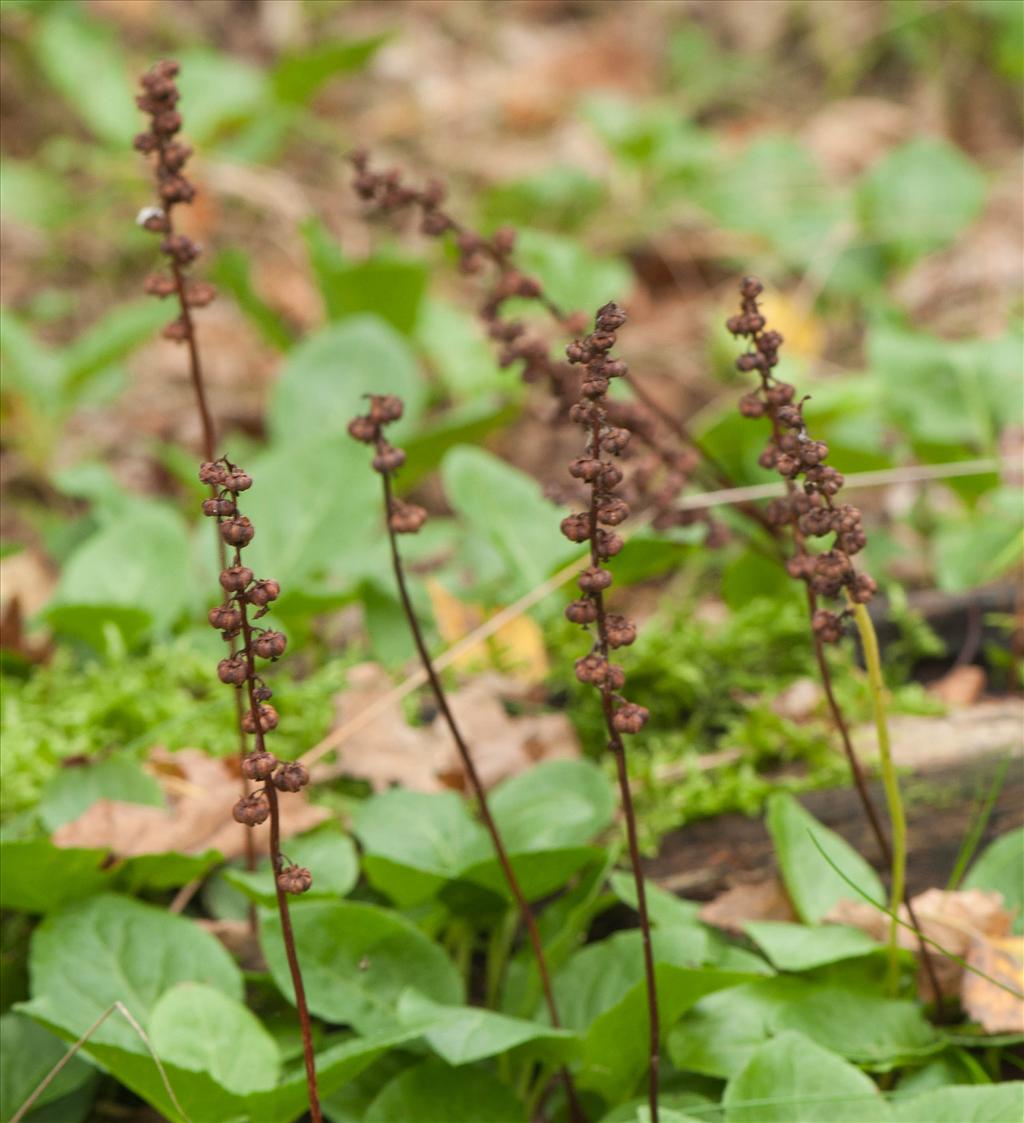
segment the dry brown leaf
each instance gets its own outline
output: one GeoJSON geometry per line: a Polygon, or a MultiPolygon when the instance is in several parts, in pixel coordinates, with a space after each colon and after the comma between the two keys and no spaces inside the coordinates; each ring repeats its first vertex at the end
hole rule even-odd
{"type": "Polygon", "coordinates": [[[973,665],[955,667],[928,688],[928,692],[950,706],[967,706],[976,702],[984,690],[986,683],[986,676],[983,668],[973,665]]]}
{"type": "Polygon", "coordinates": [[[811,117],[803,131],[803,138],[827,171],[837,179],[844,180],[859,174],[889,149],[910,136],[913,130],[912,116],[907,107],[885,99],[864,97],[831,101],[811,117]]]}
{"type": "Polygon", "coordinates": [[[701,908],[698,918],[703,922],[735,934],[742,934],[747,923],[751,921],[769,920],[778,921],[795,921],[797,917],[784,887],[779,879],[772,878],[766,881],[733,886],[701,908]]]}
{"type": "MultiPolygon", "coordinates": [[[[214,848],[230,859],[245,853],[245,830],[232,820],[231,810],[240,793],[240,781],[233,761],[213,758],[197,750],[183,750],[172,754],[160,749],[152,754],[153,769],[169,797],[166,808],[99,799],[77,819],[58,828],[52,840],[59,847],[109,848],[118,859],[172,851],[194,855],[214,848]]],[[[328,810],[310,804],[302,792],[280,800],[282,838],[307,831],[329,817],[328,810]]]]}
{"type": "MultiPolygon", "coordinates": [[[[501,699],[523,697],[523,683],[494,673],[479,676],[461,690],[449,693],[449,703],[486,788],[540,760],[578,757],[579,742],[567,717],[562,714],[533,714],[511,717],[501,699]]],[[[429,727],[410,727],[405,721],[399,706],[389,708],[357,735],[341,744],[338,763],[317,771],[316,777],[345,775],[366,779],[377,792],[397,783],[421,792],[465,787],[465,778],[459,756],[443,717],[438,715],[429,727]]],[[[393,689],[388,673],[375,664],[361,664],[349,673],[350,688],[338,698],[338,722],[343,725],[393,689]]]]}
{"type": "MultiPolygon", "coordinates": [[[[961,989],[961,1002],[966,1013],[988,1033],[1024,1033],[1024,1000],[979,975],[965,971],[961,989]]],[[[972,937],[966,958],[968,965],[1018,991],[1024,990],[1024,937],[1018,936],[989,937],[981,935],[972,937]]]]}

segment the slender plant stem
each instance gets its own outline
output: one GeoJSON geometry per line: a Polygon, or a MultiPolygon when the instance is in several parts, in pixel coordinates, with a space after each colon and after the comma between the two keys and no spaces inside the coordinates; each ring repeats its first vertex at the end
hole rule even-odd
{"type": "MultiPolygon", "coordinates": [[[[418,619],[409,594],[396,533],[391,524],[390,516],[393,504],[393,491],[388,473],[382,472],[385,523],[387,527],[393,569],[402,604],[416,649],[440,711],[450,731],[478,807],[479,814],[489,835],[497,857],[527,933],[536,963],[546,1006],[553,1026],[557,1029],[561,1026],[547,962],[535,916],[526,899],[513,868],[498,827],[492,815],[484,786],[474,763],[471,752],[451,709],[444,689],[427,648],[418,619]]],[[[561,1075],[574,1123],[586,1121],[570,1073],[564,1066],[561,1075]]]]}
{"type": "MultiPolygon", "coordinates": [[[[873,624],[865,606],[858,603],[852,606],[854,619],[860,636],[865,658],[877,733],[882,777],[892,831],[892,849],[890,899],[890,912],[896,914],[905,894],[906,862],[906,818],[897,776],[892,757],[885,700],[885,689],[877,638],[873,624]]],[[[890,917],[890,943],[889,984],[890,990],[895,996],[899,987],[899,950],[897,921],[890,917]]]]}
{"type": "MultiPolygon", "coordinates": [[[[649,1021],[649,1086],[648,1091],[650,1123],[658,1123],[658,1104],[660,1053],[660,1023],[656,976],[644,879],[641,864],[635,814],[622,735],[615,727],[612,688],[606,676],[600,687],[602,707],[609,739],[608,745],[615,759],[622,809],[626,821],[628,845],[637,898],[637,908],[641,929],[649,1021]]],[[[595,483],[590,488],[589,533],[591,566],[599,570],[602,560],[598,550],[598,515],[599,493],[595,483]]],[[[592,595],[597,614],[596,625],[599,651],[606,665],[609,661],[610,648],[603,591],[597,589],[592,595]]],[[[591,429],[591,456],[600,459],[602,419],[596,410],[591,429]]]]}
{"type": "MultiPolygon", "coordinates": [[[[277,792],[272,780],[268,779],[264,785],[270,808],[270,853],[277,905],[282,931],[282,936],[293,987],[300,1025],[312,1123],[322,1123],[323,1118],[319,1102],[311,1023],[294,937],[287,894],[277,880],[282,868],[280,845],[280,818],[277,792]]],[[[246,685],[249,712],[252,718],[256,750],[266,752],[259,705],[255,695],[255,681],[256,675],[251,626],[244,597],[239,597],[236,603],[241,614],[242,646],[247,668],[246,685]]],[[[235,565],[241,565],[240,551],[235,550],[235,565]]]]}

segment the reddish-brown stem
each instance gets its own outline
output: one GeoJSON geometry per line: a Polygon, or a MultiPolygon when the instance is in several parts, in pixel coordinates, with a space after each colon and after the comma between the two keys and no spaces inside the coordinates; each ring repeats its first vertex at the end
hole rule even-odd
{"type": "MultiPolygon", "coordinates": [[[[622,736],[615,727],[612,688],[607,674],[600,685],[602,707],[609,738],[608,745],[615,758],[622,807],[627,827],[627,838],[636,893],[642,940],[649,1015],[649,1107],[651,1123],[658,1123],[658,1094],[660,1059],[660,1023],[656,977],[644,880],[641,865],[635,815],[622,736]]],[[[600,570],[602,561],[598,548],[598,521],[599,488],[595,481],[590,488],[589,518],[591,567],[600,570]]],[[[596,624],[600,654],[607,666],[610,652],[603,592],[597,589],[590,595],[597,612],[596,624]]],[[[600,460],[602,418],[596,409],[591,424],[591,456],[600,460]]]]}
{"type": "MultiPolygon", "coordinates": [[[[277,879],[283,868],[280,847],[280,820],[277,793],[272,780],[268,779],[264,785],[270,808],[270,857],[283,941],[299,1017],[312,1123],[322,1123],[323,1118],[319,1102],[311,1022],[294,937],[287,895],[277,879]]],[[[247,606],[244,596],[238,596],[235,601],[241,615],[242,647],[246,663],[246,690],[257,752],[265,752],[265,744],[259,704],[255,695],[255,658],[252,641],[252,628],[248,619],[247,606]]],[[[234,565],[241,566],[241,552],[236,549],[234,565]]]]}
{"type": "MultiPolygon", "coordinates": [[[[385,522],[387,526],[393,570],[401,601],[413,640],[439,709],[450,731],[475,799],[481,819],[487,831],[528,937],[537,967],[546,1006],[553,1026],[557,1028],[561,1026],[545,953],[535,917],[518,881],[499,829],[490,809],[485,789],[465,739],[450,707],[445,691],[431,659],[407,586],[396,533],[390,522],[394,496],[389,474],[381,471],[385,522]]],[[[585,1123],[585,1116],[577,1096],[571,1074],[564,1066],[560,1073],[568,1100],[573,1123],[585,1123]]],[[[384,443],[378,438],[378,452],[384,443]]]]}

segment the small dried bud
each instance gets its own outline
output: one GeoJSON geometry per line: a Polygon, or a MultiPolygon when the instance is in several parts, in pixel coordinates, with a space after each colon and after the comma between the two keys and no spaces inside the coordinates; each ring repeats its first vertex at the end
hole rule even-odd
{"type": "MultiPolygon", "coordinates": [[[[270,705],[262,704],[257,707],[261,732],[267,733],[277,727],[279,720],[279,716],[275,708],[270,705]]],[[[255,720],[251,708],[244,713],[242,720],[242,727],[245,732],[251,734],[256,732],[255,720]]]]}
{"type": "Polygon", "coordinates": [[[610,491],[619,485],[624,478],[622,470],[616,464],[604,462],[598,480],[599,485],[607,491],[610,491]]]}
{"type": "Polygon", "coordinates": [[[871,577],[866,574],[860,574],[855,579],[851,588],[851,594],[852,598],[856,603],[865,604],[871,600],[877,590],[877,584],[871,577]]]}
{"type": "Polygon", "coordinates": [[[516,242],[516,231],[510,227],[501,227],[492,234],[491,243],[496,253],[502,256],[505,256],[513,252],[516,242]]]}
{"type": "Polygon", "coordinates": [[[638,733],[650,718],[648,708],[632,703],[625,702],[614,713],[612,720],[613,727],[618,733],[633,734],[638,733]]]}
{"type": "Polygon", "coordinates": [[[581,683],[598,685],[604,682],[607,676],[609,664],[602,656],[596,653],[592,653],[577,660],[574,665],[576,677],[581,683]]]}
{"type": "Polygon", "coordinates": [[[273,783],[280,790],[284,792],[296,792],[309,783],[309,774],[307,769],[301,764],[297,762],[284,763],[273,776],[273,783]]]}
{"type": "Polygon", "coordinates": [[[369,444],[374,442],[379,434],[379,426],[368,416],[358,416],[348,423],[348,434],[357,440],[369,444]]]}
{"type": "Polygon", "coordinates": [[[297,895],[307,892],[311,888],[313,880],[311,873],[306,867],[292,866],[278,872],[276,879],[278,886],[286,893],[297,895]]]}
{"type": "Polygon", "coordinates": [[[740,291],[742,296],[748,300],[753,300],[763,292],[763,284],[757,279],[753,277],[746,277],[741,281],[740,291]]]}
{"type": "Polygon", "coordinates": [[[284,653],[287,645],[287,640],[284,634],[278,631],[267,630],[253,640],[253,651],[260,657],[266,659],[276,659],[284,653]]]}
{"type": "Polygon", "coordinates": [[[613,576],[609,571],[599,567],[590,566],[581,571],[578,578],[579,587],[585,592],[589,593],[598,592],[608,588],[613,583],[613,576]]]}
{"type": "Polygon", "coordinates": [[[589,354],[588,350],[580,340],[575,340],[567,345],[565,353],[568,360],[571,364],[578,364],[587,361],[589,354]]]}
{"type": "Polygon", "coordinates": [[[795,396],[795,387],[791,384],[779,382],[765,391],[765,395],[769,403],[773,406],[783,406],[789,404],[795,396]]]}
{"type": "Polygon", "coordinates": [[[188,265],[200,255],[200,249],[198,245],[185,235],[179,234],[172,234],[165,238],[161,244],[161,248],[165,254],[175,259],[179,264],[188,265]]]}
{"type": "Polygon", "coordinates": [[[606,618],[606,626],[609,645],[614,648],[631,645],[636,639],[637,631],[635,623],[618,614],[609,614],[606,618]]]}
{"type": "Polygon", "coordinates": [[[581,457],[573,460],[569,466],[569,473],[575,478],[591,482],[597,478],[602,468],[602,461],[589,457],[581,457]]]}
{"type": "Polygon", "coordinates": [[[604,525],[613,526],[621,524],[629,515],[629,505],[620,498],[611,498],[601,503],[598,507],[596,512],[598,521],[604,525]]]}
{"type": "Polygon", "coordinates": [[[248,671],[246,662],[243,657],[236,655],[229,658],[222,659],[218,664],[217,670],[220,681],[225,684],[239,686],[243,685],[247,678],[248,671]]]}
{"type": "Polygon", "coordinates": [[[219,528],[221,536],[226,544],[237,547],[244,547],[253,539],[255,531],[250,520],[244,516],[234,516],[221,523],[219,528]]]}
{"type": "Polygon", "coordinates": [[[198,477],[201,482],[212,485],[218,486],[222,484],[227,474],[227,470],[220,462],[204,462],[199,469],[198,477]]]}
{"type": "Polygon", "coordinates": [[[417,533],[424,524],[427,518],[427,512],[423,507],[394,498],[387,522],[394,533],[417,533]]]}
{"type": "Polygon", "coordinates": [[[147,277],[143,286],[144,290],[147,294],[162,298],[169,296],[175,292],[176,288],[174,280],[165,274],[154,274],[147,277]]]}
{"type": "Polygon", "coordinates": [[[612,427],[604,431],[602,435],[602,444],[603,448],[612,453],[617,454],[621,453],[627,446],[631,437],[629,429],[612,427]]]}
{"type": "Polygon", "coordinates": [[[248,602],[259,607],[264,607],[271,602],[277,599],[280,593],[280,586],[277,581],[270,579],[263,579],[256,582],[247,590],[245,595],[248,602]]]}
{"type": "Polygon", "coordinates": [[[177,318],[164,326],[161,332],[162,337],[173,342],[184,342],[188,337],[188,326],[183,318],[177,318]]]}
{"type": "Polygon", "coordinates": [[[617,555],[622,550],[624,543],[622,538],[616,533],[599,528],[595,536],[595,546],[598,556],[603,560],[617,555]]]}
{"type": "Polygon", "coordinates": [[[823,643],[836,643],[842,638],[842,624],[840,618],[834,613],[823,610],[817,610],[812,617],[812,627],[814,632],[823,643]]]}
{"type": "Polygon", "coordinates": [[[221,631],[234,631],[240,627],[242,619],[241,614],[237,609],[227,605],[220,605],[211,609],[208,614],[209,623],[214,628],[221,631]]]}
{"type": "Polygon", "coordinates": [[[269,799],[265,792],[259,791],[243,797],[234,805],[232,814],[235,821],[243,825],[254,826],[262,824],[270,816],[270,808],[269,799]]]}
{"type": "Polygon", "coordinates": [[[597,606],[592,600],[584,598],[572,602],[566,606],[565,615],[568,620],[576,624],[583,625],[595,622],[597,618],[597,606]]]}
{"type": "Polygon", "coordinates": [[[246,566],[231,566],[222,571],[219,577],[220,584],[227,592],[242,592],[253,580],[253,571],[246,566]]]}
{"type": "Polygon", "coordinates": [[[595,325],[602,332],[613,332],[624,325],[627,320],[627,315],[621,307],[613,302],[609,302],[597,311],[595,318],[595,325]]]}
{"type": "Polygon", "coordinates": [[[589,516],[584,513],[574,513],[563,519],[560,525],[561,532],[572,542],[581,543],[588,540],[590,536],[590,523],[589,516]]]}
{"type": "Polygon", "coordinates": [[[592,375],[588,374],[583,380],[580,385],[581,392],[585,397],[594,400],[602,397],[608,392],[609,386],[609,379],[601,375],[592,375]]]}
{"type": "Polygon", "coordinates": [[[205,281],[192,281],[186,288],[186,302],[191,307],[206,307],[216,298],[216,290],[215,286],[205,281]]]}
{"type": "Polygon", "coordinates": [[[759,418],[763,416],[768,409],[757,393],[751,392],[740,398],[739,409],[742,416],[749,418],[759,418]]]}
{"type": "Polygon", "coordinates": [[[202,506],[202,511],[204,515],[211,517],[223,517],[233,515],[237,513],[236,505],[233,500],[211,498],[203,501],[202,506]]]}
{"type": "Polygon", "coordinates": [[[398,420],[402,417],[404,410],[404,405],[401,398],[395,395],[373,395],[371,398],[370,419],[376,423],[387,424],[398,420]]]}
{"type": "Polygon", "coordinates": [[[375,470],[381,473],[389,473],[395,471],[405,463],[406,457],[405,451],[385,444],[373,459],[372,465],[375,470]]]}
{"type": "Polygon", "coordinates": [[[247,755],[241,762],[241,771],[245,777],[252,780],[261,781],[269,778],[277,767],[278,763],[277,758],[271,753],[264,751],[256,751],[247,755]]]}
{"type": "Polygon", "coordinates": [[[225,477],[223,486],[228,490],[234,493],[239,493],[248,490],[252,485],[252,477],[240,469],[233,469],[228,472],[225,477]]]}

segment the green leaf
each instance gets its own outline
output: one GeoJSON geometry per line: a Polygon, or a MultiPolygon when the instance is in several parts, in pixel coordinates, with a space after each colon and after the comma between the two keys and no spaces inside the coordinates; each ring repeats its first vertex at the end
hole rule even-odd
{"type": "Polygon", "coordinates": [[[524,272],[536,277],[541,281],[547,294],[563,311],[582,310],[589,314],[608,301],[624,299],[633,286],[633,276],[628,266],[620,260],[595,256],[573,238],[523,228],[517,234],[517,257],[524,272]]]}
{"type": "MultiPolygon", "coordinates": [[[[564,1026],[584,1033],[584,1048],[579,1083],[613,1102],[628,1097],[648,1062],[647,1001],[640,933],[633,929],[582,949],[555,978],[555,995],[564,1026]]],[[[713,954],[707,931],[690,924],[680,928],[660,927],[653,934],[657,984],[662,1030],[664,1034],[684,1013],[708,993],[752,980],[752,974],[699,966],[713,954]]]]}
{"type": "Polygon", "coordinates": [[[871,898],[880,901],[886,897],[878,877],[865,860],[839,836],[821,824],[789,793],[774,793],[768,803],[767,826],[773,840],[781,874],[797,914],[807,923],[815,924],[841,899],[849,898],[852,891],[840,875],[828,863],[819,851],[818,845],[836,866],[871,898]]]}
{"type": "Polygon", "coordinates": [[[104,868],[109,853],[102,849],[59,850],[46,838],[0,841],[0,907],[30,913],[44,913],[56,910],[108,887],[111,880],[110,871],[104,868]]]}
{"type": "Polygon", "coordinates": [[[681,1070],[728,1079],[737,1073],[749,1060],[757,1049],[772,1035],[773,1019],[779,1008],[805,992],[808,985],[803,979],[777,977],[750,982],[711,994],[699,1001],[670,1032],[667,1041],[668,1054],[674,1065],[681,1070]]]}
{"type": "Polygon", "coordinates": [[[514,853],[585,845],[613,822],[616,802],[611,786],[602,770],[593,762],[582,760],[560,760],[541,763],[502,782],[489,796],[490,807],[508,851],[514,853]]]}
{"type": "Polygon", "coordinates": [[[124,152],[130,148],[133,135],[141,130],[142,116],[135,106],[129,65],[111,29],[100,22],[63,5],[52,5],[36,26],[31,45],[37,60],[47,78],[99,139],[124,152]]]}
{"type": "Polygon", "coordinates": [[[115,886],[119,891],[132,894],[145,890],[165,890],[182,886],[193,880],[204,877],[225,859],[218,850],[208,850],[200,854],[187,854],[172,852],[141,855],[127,859],[111,867],[115,877],[115,886]]]}
{"type": "Polygon", "coordinates": [[[941,518],[933,537],[936,584],[945,592],[962,592],[988,583],[1015,569],[1024,553],[1024,533],[1020,525],[1021,498],[1019,489],[1006,487],[983,496],[974,511],[941,518]]]}
{"type": "Polygon", "coordinates": [[[299,105],[305,105],[321,86],[332,77],[362,69],[389,37],[386,33],[363,38],[328,42],[303,51],[286,54],[278,62],[271,75],[274,92],[281,101],[299,105]]]}
{"type": "MultiPolygon", "coordinates": [[[[0,1119],[7,1123],[67,1051],[67,1047],[61,1039],[21,1014],[9,1012],[0,1017],[0,1053],[4,1057],[0,1069],[0,1119]]],[[[96,1071],[79,1057],[73,1056],[36,1101],[36,1106],[41,1107],[65,1096],[92,1081],[96,1071]]],[[[28,1118],[31,1122],[37,1115],[35,1107],[28,1118]]]]}
{"type": "MultiPolygon", "coordinates": [[[[287,856],[293,863],[308,868],[313,876],[313,885],[304,898],[345,896],[353,889],[359,878],[359,863],[352,840],[336,826],[327,825],[317,830],[287,841],[287,856]]],[[[265,860],[255,872],[229,868],[225,873],[225,880],[256,903],[273,906],[277,898],[269,860],[265,860]]]]}
{"type": "Polygon", "coordinates": [[[602,181],[573,166],[560,165],[547,168],[534,175],[493,185],[483,194],[482,207],[486,225],[491,228],[507,223],[515,227],[542,226],[565,231],[577,230],[599,208],[607,193],[602,181]]]}
{"type": "Polygon", "coordinates": [[[764,952],[775,967],[784,971],[799,972],[828,964],[877,952],[883,946],[859,929],[831,924],[816,928],[793,923],[765,921],[747,923],[744,927],[745,932],[764,952]]]}
{"type": "MultiPolygon", "coordinates": [[[[675,926],[699,923],[698,916],[701,907],[697,902],[689,901],[661,888],[652,882],[645,880],[645,895],[649,918],[654,925],[675,926]]],[[[634,876],[631,872],[617,871],[610,876],[610,885],[612,890],[620,900],[635,910],[638,902],[634,876]]]]}
{"type": "Polygon", "coordinates": [[[176,57],[181,64],[181,72],[177,80],[181,95],[180,109],[184,117],[187,134],[191,141],[202,144],[209,143],[221,132],[248,120],[266,107],[268,102],[269,84],[264,71],[236,55],[201,47],[179,51],[176,57]]]}
{"type": "Polygon", "coordinates": [[[134,500],[126,508],[122,518],[102,527],[75,550],[65,565],[53,597],[45,613],[53,621],[52,608],[111,605],[146,612],[153,626],[159,630],[167,629],[183,614],[191,602],[192,592],[186,577],[191,571],[188,533],[181,516],[171,509],[152,501],[134,500]]]}
{"type": "Polygon", "coordinates": [[[426,266],[417,260],[379,255],[357,263],[335,263],[329,273],[322,271],[319,278],[328,318],[337,320],[363,313],[379,316],[404,336],[411,335],[417,323],[428,277],[426,266]]]}
{"type": "Polygon", "coordinates": [[[520,1049],[549,1063],[563,1063],[578,1047],[578,1039],[570,1031],[558,1030],[530,1021],[510,1017],[477,1007],[439,1005],[413,990],[407,990],[400,996],[398,1004],[398,1019],[407,1028],[422,1033],[430,1047],[449,1065],[459,1066],[520,1049]]]}
{"type": "Polygon", "coordinates": [[[160,329],[174,317],[174,308],[163,302],[151,299],[117,306],[75,339],[62,353],[64,368],[62,392],[67,398],[69,405],[86,389],[90,382],[113,364],[156,336],[160,329]]]}
{"type": "MultiPolygon", "coordinates": [[[[564,847],[510,854],[510,861],[521,890],[527,901],[536,901],[563,888],[573,874],[600,858],[602,851],[596,847],[564,847]]],[[[489,903],[478,899],[480,890],[486,890],[492,898],[502,898],[510,904],[514,899],[502,866],[495,856],[466,867],[459,874],[460,882],[441,892],[441,899],[456,911],[484,911],[489,903]],[[466,894],[467,885],[471,885],[477,891],[466,894]]]]}
{"type": "Polygon", "coordinates": [[[164,806],[163,791],[158,781],[143,769],[136,759],[121,755],[115,755],[101,761],[66,767],[56,774],[43,790],[37,809],[39,819],[48,832],[53,832],[59,827],[77,818],[100,798],[152,806],[164,806]]]}
{"type": "Polygon", "coordinates": [[[979,215],[984,204],[986,188],[984,175],[960,150],[945,141],[929,138],[916,138],[882,156],[865,174],[857,186],[856,205],[864,236],[886,243],[901,264],[948,244],[979,215]]]}
{"type": "Polygon", "coordinates": [[[422,349],[437,380],[451,395],[460,398],[497,391],[513,392],[516,383],[513,377],[498,366],[492,344],[487,338],[479,319],[457,305],[427,295],[421,305],[415,332],[416,343],[422,349]]]}
{"type": "Polygon", "coordinates": [[[725,1123],[821,1123],[824,1118],[831,1123],[884,1123],[892,1118],[890,1109],[871,1080],[857,1069],[799,1033],[784,1033],[758,1048],[741,1071],[730,1080],[724,1093],[725,1123]]]}
{"type": "MultiPolygon", "coordinates": [[[[442,950],[400,915],[372,905],[329,901],[311,901],[292,904],[292,917],[296,947],[303,974],[311,1012],[338,1024],[349,1024],[364,1034],[396,1030],[396,999],[405,988],[412,987],[440,1003],[455,1004],[463,1000],[461,980],[454,966],[442,950]]],[[[260,939],[266,960],[278,989],[291,1002],[294,996],[280,931],[280,921],[276,910],[260,910],[260,939]]]]}
{"type": "Polygon", "coordinates": [[[154,1049],[160,1058],[187,1070],[206,1073],[224,1088],[240,1095],[274,1088],[278,1079],[280,1060],[276,1043],[254,1014],[241,1002],[212,987],[196,983],[181,983],[166,991],[153,1008],[150,1020],[150,1036],[154,1049]]]}
{"type": "Polygon", "coordinates": [[[1013,930],[1017,933],[1024,931],[1024,826],[1008,832],[992,842],[973,864],[962,884],[965,889],[995,890],[1003,895],[1005,907],[1016,913],[1013,930]]]}
{"type": "Polygon", "coordinates": [[[825,986],[814,988],[778,1010],[771,1022],[777,1031],[793,1030],[805,1035],[829,1050],[874,1071],[886,1071],[903,1064],[910,1063],[946,1047],[943,1040],[925,1018],[919,1005],[909,1001],[892,1000],[870,992],[835,986],[825,986]]]}
{"type": "Polygon", "coordinates": [[[374,796],[355,807],[352,816],[352,827],[364,850],[364,866],[369,882],[402,907],[408,907],[433,897],[447,881],[457,879],[463,868],[490,858],[491,848],[486,833],[471,817],[464,800],[454,792],[431,794],[396,788],[374,796]]]}
{"type": "Polygon", "coordinates": [[[3,360],[4,372],[9,388],[31,396],[37,406],[49,412],[55,412],[60,402],[60,386],[63,375],[63,368],[58,357],[35,337],[27,325],[23,324],[10,310],[0,307],[0,356],[3,360]]]}
{"type": "Polygon", "coordinates": [[[451,450],[442,461],[442,477],[445,493],[450,504],[469,525],[471,531],[480,536],[497,551],[505,564],[506,580],[503,597],[506,601],[527,592],[547,578],[554,569],[579,553],[579,548],[566,541],[559,531],[560,511],[543,497],[539,484],[534,479],[484,450],[461,446],[451,450]]]}
{"type": "Polygon", "coordinates": [[[295,348],[289,355],[275,383],[269,414],[273,435],[280,441],[296,444],[329,437],[348,445],[355,445],[347,433],[348,422],[365,408],[364,396],[369,393],[392,393],[404,398],[405,416],[393,428],[394,436],[399,442],[422,411],[426,393],[410,348],[394,328],[375,315],[358,315],[323,328],[295,348]]]}
{"type": "Polygon", "coordinates": [[[1024,1082],[1013,1081],[989,1086],[949,1086],[894,1103],[892,1113],[893,1123],[919,1123],[926,1119],[929,1123],[1018,1123],[1024,1114],[1024,1082]]]}
{"type": "Polygon", "coordinates": [[[379,479],[369,466],[371,454],[344,433],[303,437],[301,428],[290,438],[282,437],[268,451],[247,465],[256,483],[246,495],[244,509],[258,530],[246,553],[246,564],[262,575],[271,575],[282,584],[282,595],[275,608],[285,613],[296,599],[306,595],[349,593],[362,577],[379,574],[385,564],[382,496],[379,479]],[[309,488],[310,479],[324,480],[324,487],[309,488]],[[351,532],[356,525],[362,529],[359,535],[351,532]]]}
{"type": "Polygon", "coordinates": [[[523,1123],[523,1110],[511,1091],[485,1070],[472,1068],[453,1069],[438,1061],[427,1061],[402,1073],[388,1084],[370,1106],[365,1117],[365,1123],[460,1123],[523,1123]]]}
{"type": "Polygon", "coordinates": [[[49,231],[57,229],[67,223],[77,213],[71,203],[67,185],[61,176],[33,162],[16,160],[6,157],[0,160],[0,212],[15,222],[49,231]]]}
{"type": "MultiPolygon", "coordinates": [[[[121,1001],[145,1029],[159,997],[178,982],[199,982],[213,987],[240,1002],[243,986],[238,968],[218,940],[190,920],[118,895],[95,896],[47,918],[33,934],[29,962],[32,999],[25,1010],[75,1036],[83,1033],[116,1001],[121,1001]]],[[[92,1040],[136,1052],[145,1048],[134,1033],[121,1019],[109,1018],[95,1033],[92,1040]]]]}
{"type": "Polygon", "coordinates": [[[221,252],[209,269],[209,275],[220,287],[230,293],[244,314],[251,320],[267,343],[281,351],[287,351],[294,342],[293,332],[279,314],[262,300],[256,291],[252,282],[249,257],[240,250],[231,248],[221,252]]]}

